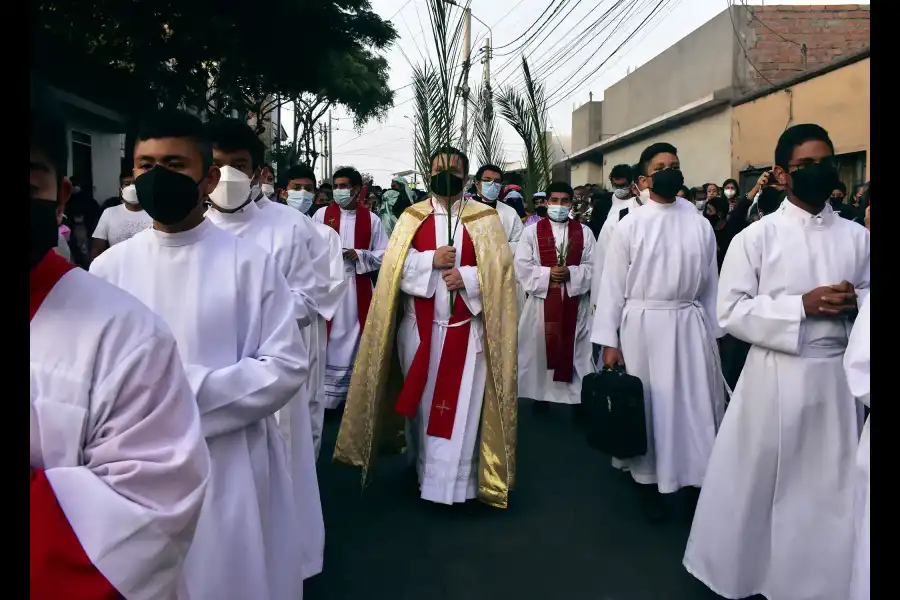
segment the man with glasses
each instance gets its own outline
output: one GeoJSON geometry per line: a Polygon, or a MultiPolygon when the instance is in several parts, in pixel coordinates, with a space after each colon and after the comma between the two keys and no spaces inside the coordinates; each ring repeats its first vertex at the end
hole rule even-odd
{"type": "Polygon", "coordinates": [[[684,558],[685,568],[721,596],[742,598],[759,594],[769,598],[845,598],[850,585],[854,528],[853,511],[854,451],[860,434],[861,416],[846,379],[842,363],[853,316],[869,291],[869,234],[861,225],[838,217],[828,201],[839,180],[833,144],[823,127],[802,123],[783,132],[775,149],[774,178],[786,189],[787,199],[770,215],[739,233],[730,244],[721,272],[717,307],[720,326],[733,336],[752,345],[711,456],[684,558]]]}
{"type": "MultiPolygon", "coordinates": [[[[524,226],[516,209],[504,202],[498,202],[502,186],[503,173],[500,167],[493,165],[483,165],[478,170],[475,177],[476,199],[496,210],[507,239],[510,245],[511,254],[515,254],[517,245],[522,235],[524,226]]],[[[517,306],[520,312],[525,299],[523,287],[517,282],[516,286],[517,306]]]]}

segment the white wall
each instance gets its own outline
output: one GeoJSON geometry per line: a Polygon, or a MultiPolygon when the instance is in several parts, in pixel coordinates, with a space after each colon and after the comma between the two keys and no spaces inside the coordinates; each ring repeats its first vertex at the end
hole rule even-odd
{"type": "MultiPolygon", "coordinates": [[[[687,187],[699,186],[708,182],[722,183],[726,179],[738,175],[731,172],[731,133],[732,107],[727,107],[669,130],[654,134],[644,139],[610,151],[604,154],[603,181],[607,180],[608,174],[615,165],[622,163],[632,165],[639,160],[641,152],[652,143],[661,142],[668,142],[676,147],[687,187]]],[[[573,185],[575,185],[575,171],[573,165],[573,185]]]]}
{"type": "Polygon", "coordinates": [[[118,195],[119,179],[121,168],[121,134],[102,132],[78,122],[69,122],[67,130],[67,139],[69,146],[68,174],[72,174],[72,130],[91,135],[91,143],[92,175],[94,188],[93,197],[99,203],[104,202],[107,198],[118,195]]]}

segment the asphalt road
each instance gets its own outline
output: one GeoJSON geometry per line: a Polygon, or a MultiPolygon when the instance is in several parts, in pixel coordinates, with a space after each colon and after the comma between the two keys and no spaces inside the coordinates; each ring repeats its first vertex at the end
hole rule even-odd
{"type": "Polygon", "coordinates": [[[651,524],[644,515],[631,477],[613,469],[605,456],[588,447],[565,406],[553,406],[549,414],[535,414],[525,400],[520,407],[517,486],[507,510],[494,509],[475,502],[449,507],[422,501],[403,457],[383,460],[373,483],[362,494],[358,470],[331,462],[338,423],[334,414],[327,421],[319,467],[320,488],[326,527],[325,572],[306,583],[305,600],[504,600],[714,600],[719,598],[683,570],[681,560],[691,524],[681,509],[665,524],[651,524]]]}

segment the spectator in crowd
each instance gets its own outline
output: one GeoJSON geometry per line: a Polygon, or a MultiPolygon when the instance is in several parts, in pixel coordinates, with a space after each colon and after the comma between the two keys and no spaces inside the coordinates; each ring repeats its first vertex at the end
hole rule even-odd
{"type": "Polygon", "coordinates": [[[117,196],[108,198],[101,206],[101,211],[104,211],[108,208],[120,205],[123,199],[122,192],[123,189],[133,184],[134,177],[132,171],[124,171],[120,174],[119,183],[119,191],[117,196]]]}
{"type": "Polygon", "coordinates": [[[707,198],[708,200],[721,195],[721,191],[717,184],[713,183],[707,183],[703,186],[706,192],[707,198]]]}
{"type": "Polygon", "coordinates": [[[729,178],[724,183],[722,187],[724,196],[727,200],[729,208],[729,213],[733,211],[740,198],[740,194],[738,182],[735,179],[729,178]]]}
{"type": "Polygon", "coordinates": [[[687,200],[690,200],[690,196],[691,192],[687,186],[682,186],[678,193],[678,197],[680,197],[687,200]]]}

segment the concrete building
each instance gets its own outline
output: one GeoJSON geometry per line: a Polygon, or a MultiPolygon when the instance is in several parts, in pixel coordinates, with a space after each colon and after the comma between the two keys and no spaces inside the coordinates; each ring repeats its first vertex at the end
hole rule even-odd
{"type": "MultiPolygon", "coordinates": [[[[590,102],[576,109],[572,116],[573,148],[571,159],[571,184],[607,183],[609,171],[617,164],[635,164],[644,148],[656,141],[668,141],[677,147],[688,186],[721,181],[740,172],[732,155],[736,104],[765,87],[770,89],[858,52],[869,43],[869,7],[865,5],[834,5],[830,6],[777,6],[757,7],[737,6],[727,9],[641,67],[605,90],[603,101],[590,102]]],[[[868,86],[865,101],[858,97],[859,107],[868,110],[868,86]]],[[[851,126],[868,128],[868,118],[851,126]]],[[[780,126],[775,139],[785,127],[780,126]]]]}
{"type": "Polygon", "coordinates": [[[736,100],[733,107],[731,172],[739,175],[742,188],[751,186],[763,171],[771,168],[774,158],[774,150],[778,137],[787,126],[800,123],[816,123],[828,130],[841,165],[841,180],[849,187],[870,179],[870,117],[869,113],[870,81],[869,48],[861,51],[736,100]]]}

